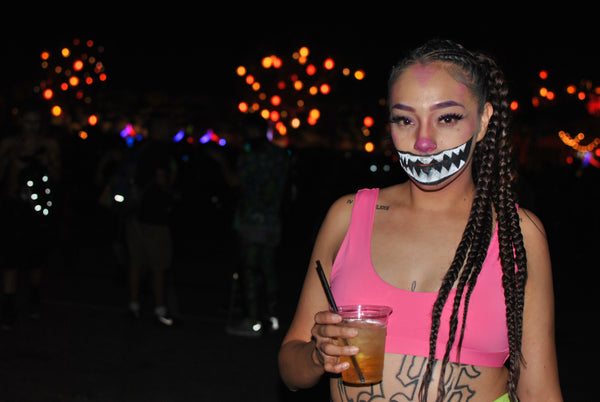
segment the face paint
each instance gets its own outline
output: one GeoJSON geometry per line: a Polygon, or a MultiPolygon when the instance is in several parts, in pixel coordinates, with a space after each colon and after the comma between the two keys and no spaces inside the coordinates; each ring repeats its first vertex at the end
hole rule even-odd
{"type": "Polygon", "coordinates": [[[399,158],[401,166],[411,178],[421,184],[428,185],[436,185],[446,180],[461,170],[466,164],[469,157],[473,140],[473,136],[471,139],[459,146],[452,149],[446,150],[433,155],[416,155],[409,152],[404,152],[398,151],[399,158]]]}
{"type": "Polygon", "coordinates": [[[416,80],[420,85],[422,87],[426,86],[429,81],[438,70],[434,67],[430,65],[423,65],[419,64],[414,66],[414,75],[416,80]]]}
{"type": "Polygon", "coordinates": [[[434,151],[437,147],[437,145],[431,139],[425,138],[420,138],[415,142],[414,149],[416,150],[423,153],[430,153],[434,151]]]}

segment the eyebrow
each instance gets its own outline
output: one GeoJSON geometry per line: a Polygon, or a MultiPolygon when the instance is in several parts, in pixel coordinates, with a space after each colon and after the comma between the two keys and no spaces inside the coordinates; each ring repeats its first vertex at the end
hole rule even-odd
{"type": "MultiPolygon", "coordinates": [[[[432,111],[445,108],[450,107],[458,106],[464,108],[464,107],[465,106],[458,102],[451,100],[442,102],[434,104],[430,107],[430,111],[432,111]]],[[[406,111],[415,112],[415,108],[399,103],[392,106],[392,109],[402,110],[406,111]]]]}

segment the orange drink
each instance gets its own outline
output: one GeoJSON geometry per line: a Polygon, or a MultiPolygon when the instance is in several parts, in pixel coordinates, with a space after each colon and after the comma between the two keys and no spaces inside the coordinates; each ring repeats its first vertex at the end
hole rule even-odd
{"type": "Polygon", "coordinates": [[[370,384],[380,382],[382,378],[388,317],[392,309],[386,306],[357,305],[353,306],[339,306],[339,313],[344,319],[339,325],[355,327],[359,333],[356,337],[343,340],[338,338],[338,343],[351,345],[359,347],[359,352],[352,357],[348,356],[342,356],[340,361],[347,361],[351,366],[342,373],[343,382],[353,384],[370,384]],[[364,381],[361,381],[361,373],[364,381]]]}

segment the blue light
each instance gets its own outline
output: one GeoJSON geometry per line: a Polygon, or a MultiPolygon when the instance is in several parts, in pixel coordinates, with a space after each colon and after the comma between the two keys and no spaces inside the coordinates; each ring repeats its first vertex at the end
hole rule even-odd
{"type": "Polygon", "coordinates": [[[199,140],[199,141],[201,144],[205,144],[211,141],[212,136],[212,132],[210,131],[209,131],[203,135],[199,140]]]}
{"type": "Polygon", "coordinates": [[[220,138],[218,141],[218,144],[221,146],[225,146],[227,142],[224,138],[220,138]]]}
{"type": "Polygon", "coordinates": [[[173,138],[174,143],[175,142],[178,142],[182,140],[184,138],[185,134],[186,133],[182,130],[178,132],[177,132],[173,138]]]}

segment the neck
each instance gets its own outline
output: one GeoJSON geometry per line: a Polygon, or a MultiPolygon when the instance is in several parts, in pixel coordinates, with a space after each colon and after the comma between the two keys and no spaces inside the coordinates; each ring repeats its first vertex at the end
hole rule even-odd
{"type": "Polygon", "coordinates": [[[442,188],[430,190],[424,187],[420,187],[410,180],[409,185],[409,202],[413,208],[435,212],[456,211],[466,207],[470,210],[475,194],[475,185],[472,179],[470,165],[456,178],[450,183],[442,188]]]}

